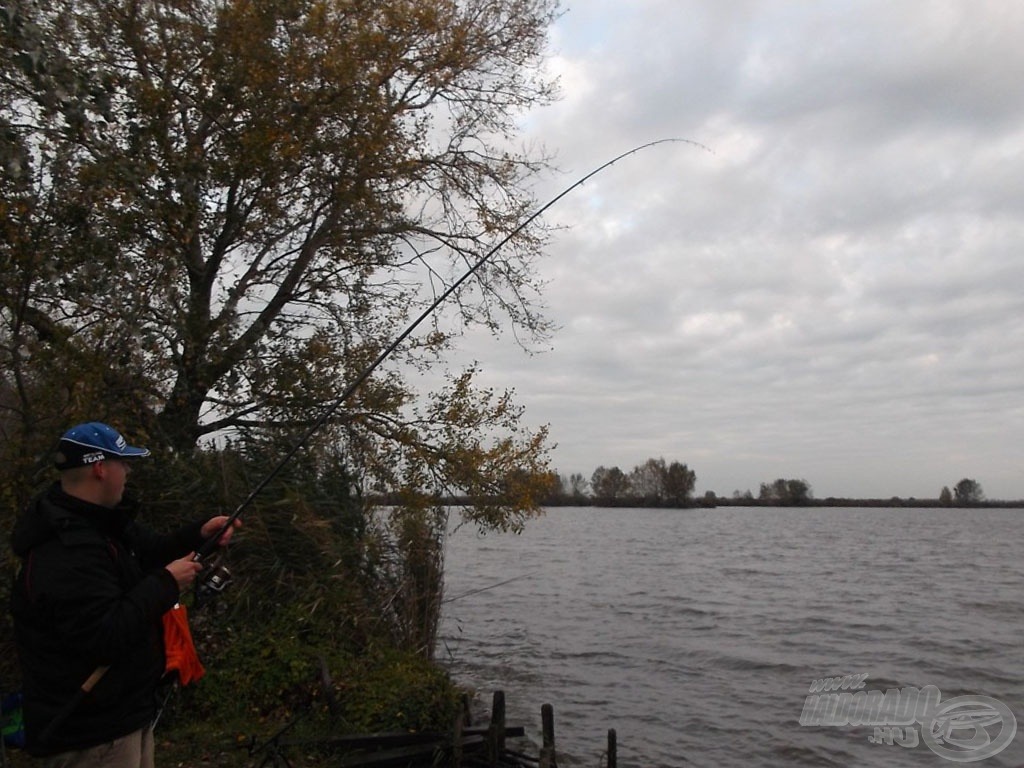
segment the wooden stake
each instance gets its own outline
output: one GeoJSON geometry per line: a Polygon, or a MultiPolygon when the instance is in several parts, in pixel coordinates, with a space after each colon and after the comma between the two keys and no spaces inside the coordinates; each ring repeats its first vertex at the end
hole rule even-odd
{"type": "Polygon", "coordinates": [[[462,768],[464,727],[465,723],[465,710],[462,710],[456,715],[453,730],[452,759],[453,768],[462,768]]]}
{"type": "Polygon", "coordinates": [[[505,697],[503,691],[495,691],[493,695],[491,721],[488,731],[487,747],[489,764],[493,768],[497,766],[501,755],[505,748],[506,729],[505,714],[505,697]]]}
{"type": "Polygon", "coordinates": [[[548,703],[542,706],[542,746],[540,754],[540,768],[557,768],[556,752],[555,745],[553,706],[548,703]]]}

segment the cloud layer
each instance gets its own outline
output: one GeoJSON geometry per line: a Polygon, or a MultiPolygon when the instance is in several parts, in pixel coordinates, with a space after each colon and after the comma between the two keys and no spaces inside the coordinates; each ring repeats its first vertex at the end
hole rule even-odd
{"type": "Polygon", "coordinates": [[[726,495],[781,477],[806,478],[817,496],[933,498],[965,476],[979,480],[989,498],[1024,498],[1024,386],[1024,257],[1024,45],[1024,5],[1004,2],[784,3],[695,0],[588,0],[572,5],[552,30],[550,69],[561,78],[563,97],[557,105],[525,118],[524,132],[553,151],[564,174],[546,181],[541,200],[624,150],[659,138],[682,137],[698,144],[660,144],[616,164],[553,209],[548,221],[561,226],[540,268],[548,284],[544,299],[560,329],[544,354],[525,356],[511,340],[468,335],[464,355],[481,361],[490,385],[515,388],[532,424],[551,424],[555,469],[588,475],[600,464],[628,470],[652,456],[685,462],[698,473],[698,489],[726,495]]]}

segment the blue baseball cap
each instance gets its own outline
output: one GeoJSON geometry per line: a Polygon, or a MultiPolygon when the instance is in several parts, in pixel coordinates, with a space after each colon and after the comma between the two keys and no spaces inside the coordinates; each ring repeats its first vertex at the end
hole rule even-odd
{"type": "Polygon", "coordinates": [[[55,460],[56,468],[61,470],[84,466],[106,459],[131,459],[145,457],[151,453],[148,449],[129,446],[123,436],[110,426],[99,422],[90,422],[70,428],[60,439],[55,460]]]}

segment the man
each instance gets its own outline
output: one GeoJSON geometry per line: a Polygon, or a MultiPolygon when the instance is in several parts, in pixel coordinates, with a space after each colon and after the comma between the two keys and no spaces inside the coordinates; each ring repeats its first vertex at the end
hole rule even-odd
{"type": "MultiPolygon", "coordinates": [[[[12,592],[15,639],[22,667],[27,751],[46,758],[47,768],[80,768],[104,766],[115,768],[150,768],[153,764],[152,724],[156,713],[156,689],[165,669],[162,617],[193,583],[202,567],[193,560],[196,548],[223,528],[228,519],[222,515],[193,523],[170,535],[158,535],[136,523],[137,505],[123,495],[131,464],[150,454],[147,449],[129,446],[118,432],[106,424],[92,422],[69,429],[60,440],[55,461],[61,479],[33,500],[16,524],[11,544],[22,562],[12,592]],[[64,719],[60,715],[98,671],[101,676],[64,719]]],[[[229,543],[234,525],[220,536],[219,546],[229,543]]]]}

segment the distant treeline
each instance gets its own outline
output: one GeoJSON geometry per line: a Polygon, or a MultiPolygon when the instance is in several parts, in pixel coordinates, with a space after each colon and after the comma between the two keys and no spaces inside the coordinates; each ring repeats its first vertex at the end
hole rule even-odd
{"type": "MultiPolygon", "coordinates": [[[[928,499],[892,497],[887,499],[871,498],[866,499],[827,497],[823,499],[811,499],[801,503],[785,503],[752,497],[746,498],[719,497],[712,494],[707,494],[689,500],[686,504],[671,503],[656,499],[651,500],[626,497],[609,501],[596,499],[590,496],[573,497],[562,495],[546,498],[541,504],[546,507],[586,506],[620,508],[671,508],[682,509],[728,507],[836,507],[859,508],[1001,508],[1024,509],[1024,500],[1009,501],[995,500],[985,500],[969,503],[943,503],[938,499],[928,499]]],[[[449,496],[442,502],[450,506],[463,506],[472,503],[469,498],[461,496],[449,496]]]]}
{"type": "MultiPolygon", "coordinates": [[[[921,508],[952,507],[960,508],[977,507],[1024,508],[1024,500],[1008,501],[986,500],[980,482],[970,478],[964,478],[951,487],[945,485],[936,498],[849,498],[827,497],[823,499],[815,499],[810,485],[805,479],[781,478],[760,484],[757,495],[750,491],[734,490],[730,496],[721,496],[712,491],[694,497],[697,474],[684,463],[651,458],[626,473],[617,467],[598,467],[588,480],[582,473],[563,476],[553,471],[534,484],[540,491],[540,500],[543,506],[590,506],[609,507],[682,508],[731,506],[766,507],[916,507],[921,508]]],[[[453,503],[463,503],[458,499],[452,499],[453,503]]]]}
{"type": "Polygon", "coordinates": [[[782,505],[755,499],[716,498],[715,506],[803,506],[826,507],[887,507],[932,508],[950,507],[961,508],[1024,508],[1024,500],[1010,501],[985,500],[968,503],[943,503],[938,499],[926,499],[893,497],[886,499],[871,498],[867,499],[827,497],[823,499],[814,499],[806,504],[782,505]]]}
{"type": "MultiPolygon", "coordinates": [[[[598,467],[588,480],[581,474],[566,476],[551,471],[528,479],[527,484],[534,489],[539,504],[546,507],[585,506],[624,508],[709,508],[731,506],[761,507],[868,507],[967,508],[971,507],[1024,508],[1024,500],[1004,501],[985,499],[981,485],[975,479],[963,478],[951,488],[945,485],[936,498],[846,498],[830,497],[816,499],[808,482],[804,479],[782,478],[760,484],[758,492],[735,490],[728,496],[720,496],[712,490],[695,497],[696,473],[683,463],[652,458],[627,473],[616,467],[598,467]]],[[[470,498],[453,494],[441,502],[455,507],[470,504],[470,498]]],[[[517,480],[523,486],[523,478],[517,480]]]]}
{"type": "Polygon", "coordinates": [[[936,498],[926,499],[893,497],[864,499],[828,497],[824,499],[815,499],[810,485],[805,479],[783,478],[761,483],[756,497],[751,491],[735,491],[729,496],[721,496],[710,490],[698,497],[693,496],[697,473],[679,462],[666,463],[663,458],[649,459],[626,474],[618,468],[597,467],[588,482],[581,473],[564,477],[556,474],[547,486],[550,490],[544,502],[545,506],[584,505],[618,507],[673,507],[763,506],[786,507],[815,506],[844,507],[991,507],[1024,508],[1024,500],[1010,501],[986,501],[980,482],[965,477],[951,487],[945,485],[936,498]]]}

